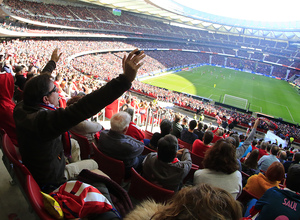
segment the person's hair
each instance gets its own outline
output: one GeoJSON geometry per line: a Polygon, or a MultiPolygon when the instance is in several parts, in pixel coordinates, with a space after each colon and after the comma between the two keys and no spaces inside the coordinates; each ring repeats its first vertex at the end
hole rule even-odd
{"type": "Polygon", "coordinates": [[[110,121],[111,126],[111,130],[121,133],[123,132],[126,127],[128,127],[131,120],[131,119],[130,115],[126,112],[120,111],[122,112],[117,113],[114,115],[112,117],[110,121]]]}
{"type": "Polygon", "coordinates": [[[244,134],[240,134],[239,137],[239,138],[242,143],[245,139],[245,135],[244,134]]]}
{"type": "Polygon", "coordinates": [[[223,136],[224,131],[223,128],[219,128],[216,132],[216,135],[219,136],[223,136]]]}
{"type": "Polygon", "coordinates": [[[271,181],[280,181],[284,178],[285,174],[285,170],[283,165],[281,165],[283,164],[277,161],[276,161],[272,163],[268,168],[265,174],[266,177],[271,181]]]}
{"type": "Polygon", "coordinates": [[[196,120],[191,120],[189,123],[189,128],[190,130],[194,130],[197,125],[197,124],[196,120]]]}
{"type": "Polygon", "coordinates": [[[131,119],[132,121],[133,119],[134,110],[132,108],[128,107],[123,111],[126,112],[130,115],[131,119]]]}
{"type": "Polygon", "coordinates": [[[232,197],[230,193],[220,188],[214,187],[208,184],[200,184],[196,186],[189,186],[182,189],[172,197],[170,201],[160,210],[153,215],[151,219],[168,220],[180,219],[181,220],[210,220],[212,219],[225,220],[229,219],[236,220],[240,219],[242,216],[242,209],[241,204],[232,197]]]}
{"type": "Polygon", "coordinates": [[[24,88],[23,97],[23,101],[25,105],[30,106],[35,106],[39,104],[39,103],[43,103],[43,97],[47,95],[49,92],[50,88],[51,76],[47,75],[48,74],[44,74],[32,78],[28,81],[26,83],[24,88]]]}
{"type": "Polygon", "coordinates": [[[207,124],[204,124],[203,129],[205,132],[207,130],[208,126],[207,124]]]}
{"type": "Polygon", "coordinates": [[[266,149],[269,144],[268,142],[263,141],[260,146],[260,147],[262,150],[266,150],[266,149]]]}
{"type": "Polygon", "coordinates": [[[248,168],[253,169],[257,169],[258,163],[259,150],[257,149],[256,149],[252,151],[249,156],[245,161],[244,163],[248,168]]]}
{"type": "Polygon", "coordinates": [[[228,136],[230,137],[228,137],[224,139],[230,143],[235,147],[236,142],[235,138],[228,136]]]}
{"type": "Polygon", "coordinates": [[[239,169],[238,163],[236,157],[236,150],[233,144],[230,143],[229,140],[224,139],[220,139],[211,147],[207,150],[203,161],[204,167],[215,171],[220,171],[225,173],[230,174],[234,172],[239,169]]]}
{"type": "Polygon", "coordinates": [[[296,192],[300,193],[300,177],[299,179],[300,173],[300,164],[291,164],[291,165],[288,170],[287,174],[286,181],[285,183],[287,188],[296,192]]]}
{"type": "Polygon", "coordinates": [[[172,128],[172,123],[171,121],[167,119],[163,119],[160,124],[160,127],[161,133],[163,136],[169,134],[171,132],[172,128]]]}
{"type": "Polygon", "coordinates": [[[252,141],[252,145],[255,145],[253,146],[257,145],[258,142],[257,139],[255,139],[252,141]]]}
{"type": "Polygon", "coordinates": [[[170,134],[168,134],[163,137],[159,139],[157,147],[158,147],[157,153],[158,157],[158,159],[164,162],[168,163],[173,161],[176,156],[178,146],[178,142],[176,137],[170,134]]]}
{"type": "Polygon", "coordinates": [[[277,156],[278,150],[279,152],[279,147],[278,146],[273,144],[271,148],[271,154],[277,156]]]}
{"type": "Polygon", "coordinates": [[[180,121],[181,120],[181,116],[179,114],[175,114],[175,116],[174,120],[176,123],[180,121]]]}
{"type": "Polygon", "coordinates": [[[75,95],[77,96],[74,96],[67,101],[66,105],[69,106],[75,103],[83,97],[84,96],[79,95],[75,95]]]}
{"type": "Polygon", "coordinates": [[[199,122],[197,128],[198,130],[202,130],[203,126],[203,123],[201,122],[199,122]]]}
{"type": "Polygon", "coordinates": [[[279,158],[283,160],[285,160],[287,157],[287,155],[285,151],[284,150],[280,150],[278,153],[279,158]]]}
{"type": "Polygon", "coordinates": [[[239,136],[238,134],[233,134],[230,136],[236,140],[235,145],[236,148],[240,147],[239,146],[240,141],[239,136]]]}
{"type": "Polygon", "coordinates": [[[20,66],[15,66],[15,73],[18,73],[22,71],[25,67],[24,65],[18,65],[20,66]]]}
{"type": "Polygon", "coordinates": [[[203,138],[203,142],[206,146],[207,145],[213,140],[214,135],[212,131],[206,131],[204,134],[203,138]]]}
{"type": "Polygon", "coordinates": [[[300,152],[298,152],[294,154],[293,159],[296,163],[299,163],[300,161],[300,152]]]}

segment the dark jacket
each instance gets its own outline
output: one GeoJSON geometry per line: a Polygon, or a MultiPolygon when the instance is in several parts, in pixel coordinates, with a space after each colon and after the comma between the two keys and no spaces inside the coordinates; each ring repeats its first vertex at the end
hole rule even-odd
{"type": "Polygon", "coordinates": [[[172,129],[171,134],[177,137],[178,138],[180,138],[182,130],[183,130],[182,126],[177,122],[177,124],[174,120],[172,123],[172,129]]]}
{"type": "Polygon", "coordinates": [[[181,157],[181,161],[175,161],[168,163],[162,161],[157,158],[157,152],[149,153],[143,162],[143,176],[149,181],[159,185],[166,189],[177,191],[180,189],[180,184],[182,184],[183,179],[187,176],[191,168],[192,164],[191,156],[188,149],[184,149],[183,153],[181,157]]]}
{"type": "Polygon", "coordinates": [[[133,137],[126,135],[118,133],[112,130],[106,130],[101,132],[100,137],[98,143],[98,147],[100,151],[109,156],[116,159],[121,160],[124,162],[125,168],[130,168],[132,167],[137,168],[140,164],[138,157],[143,152],[144,148],[144,143],[133,138],[133,137]]]}
{"type": "MultiPolygon", "coordinates": [[[[130,88],[131,84],[124,75],[120,75],[118,78],[114,79],[101,88],[86,96],[81,99],[76,103],[64,109],[60,108],[54,111],[45,110],[37,106],[35,107],[27,106],[22,102],[18,103],[14,110],[14,117],[16,125],[19,147],[23,162],[32,174],[34,178],[41,187],[49,184],[58,185],[65,181],[64,176],[65,162],[63,149],[63,145],[61,139],[61,135],[80,122],[94,115],[107,105],[109,104],[119,97],[124,92],[130,88]]],[[[55,63],[51,61],[47,64],[50,73],[55,67],[55,63]]]]}

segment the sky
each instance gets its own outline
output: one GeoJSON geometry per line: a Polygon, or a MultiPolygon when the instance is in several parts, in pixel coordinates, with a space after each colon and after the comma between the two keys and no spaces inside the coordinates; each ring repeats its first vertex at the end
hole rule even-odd
{"type": "Polygon", "coordinates": [[[283,1],[265,0],[253,0],[249,1],[241,0],[173,0],[176,2],[188,7],[212,14],[233,18],[238,19],[243,19],[251,21],[279,22],[294,21],[300,21],[300,0],[287,0],[283,1]]]}

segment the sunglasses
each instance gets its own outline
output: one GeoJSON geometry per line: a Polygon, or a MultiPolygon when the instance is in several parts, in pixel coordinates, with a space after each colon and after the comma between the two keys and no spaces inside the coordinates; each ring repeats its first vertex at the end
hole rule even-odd
{"type": "Polygon", "coordinates": [[[52,90],[48,92],[46,96],[48,96],[54,92],[57,92],[57,88],[55,84],[52,90]]]}

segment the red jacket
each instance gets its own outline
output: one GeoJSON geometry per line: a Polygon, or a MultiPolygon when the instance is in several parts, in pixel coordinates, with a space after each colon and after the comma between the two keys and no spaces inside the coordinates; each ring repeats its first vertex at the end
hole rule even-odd
{"type": "Polygon", "coordinates": [[[209,145],[205,145],[200,139],[196,139],[193,144],[192,147],[192,153],[196,154],[201,157],[204,157],[205,153],[211,146],[209,145]]]}
{"type": "Polygon", "coordinates": [[[138,127],[134,122],[130,122],[129,127],[126,133],[126,135],[128,135],[140,141],[144,140],[145,138],[145,136],[143,132],[138,127]]]}
{"type": "Polygon", "coordinates": [[[16,129],[15,122],[13,116],[13,112],[15,105],[15,104],[12,100],[14,92],[14,79],[11,73],[0,73],[0,128],[4,129],[8,135],[11,139],[14,145],[18,145],[16,133],[16,129]]]}

